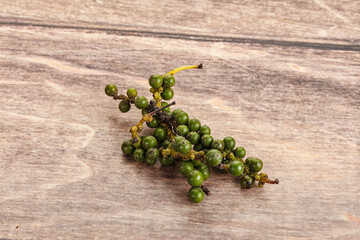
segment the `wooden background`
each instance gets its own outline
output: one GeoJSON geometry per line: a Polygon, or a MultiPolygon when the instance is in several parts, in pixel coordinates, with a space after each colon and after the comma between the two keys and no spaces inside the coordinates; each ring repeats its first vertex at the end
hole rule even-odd
{"type": "Polygon", "coordinates": [[[10,239],[304,239],[360,239],[360,6],[360,1],[291,0],[283,1],[153,1],[57,0],[51,1],[21,0],[0,0],[0,237],[10,239]],[[247,149],[248,154],[263,159],[265,172],[271,177],[280,179],[280,185],[267,185],[262,189],[241,190],[238,180],[214,170],[206,184],[213,193],[200,204],[191,204],[186,197],[189,186],[175,167],[161,168],[158,164],[152,167],[125,159],[120,147],[123,140],[129,138],[128,128],[140,119],[140,113],[134,109],[126,114],[121,114],[115,101],[103,94],[106,83],[116,83],[123,94],[130,87],[137,87],[139,94],[150,97],[147,80],[152,73],[164,73],[178,66],[200,63],[206,67],[202,70],[187,70],[176,75],[175,98],[178,106],[211,127],[215,139],[231,135],[247,149]]]}

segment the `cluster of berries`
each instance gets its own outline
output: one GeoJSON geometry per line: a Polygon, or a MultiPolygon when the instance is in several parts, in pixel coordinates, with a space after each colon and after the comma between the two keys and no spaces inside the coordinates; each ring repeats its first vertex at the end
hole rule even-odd
{"type": "Polygon", "coordinates": [[[113,84],[108,84],[105,88],[105,93],[115,99],[120,99],[119,107],[120,111],[124,113],[129,111],[132,103],[142,111],[142,117],[139,123],[130,128],[131,135],[131,139],[124,141],[122,145],[122,151],[127,156],[132,156],[136,161],[141,162],[145,161],[148,165],[154,165],[158,159],[163,167],[168,167],[180,160],[179,171],[186,176],[187,181],[191,187],[188,192],[188,196],[191,202],[198,203],[202,201],[205,195],[209,195],[209,190],[202,182],[210,177],[210,167],[215,167],[225,171],[236,177],[240,177],[240,183],[242,188],[248,189],[253,187],[258,180],[258,187],[263,187],[265,183],[278,184],[278,179],[270,180],[267,174],[259,172],[263,169],[263,162],[259,158],[249,157],[245,159],[246,151],[243,146],[236,146],[235,138],[228,136],[223,139],[214,139],[211,135],[211,129],[206,125],[202,125],[198,119],[194,118],[190,119],[188,114],[184,111],[180,109],[176,109],[171,112],[170,107],[176,102],[168,103],[162,100],[170,100],[174,97],[174,92],[172,88],[175,84],[174,74],[182,70],[187,69],[202,68],[201,64],[177,68],[164,75],[153,74],[149,79],[149,83],[151,87],[150,91],[153,95],[153,99],[149,102],[146,97],[137,95],[137,90],[133,88],[128,89],[126,95],[118,94],[118,88],[113,84]],[[141,136],[137,135],[142,131],[144,122],[150,128],[154,128],[153,135],[145,136],[141,136]]]}

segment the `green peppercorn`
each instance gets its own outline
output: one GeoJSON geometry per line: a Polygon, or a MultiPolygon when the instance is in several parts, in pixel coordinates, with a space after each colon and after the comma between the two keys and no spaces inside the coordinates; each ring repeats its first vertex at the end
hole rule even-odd
{"type": "Polygon", "coordinates": [[[145,109],[148,105],[148,101],[146,97],[142,96],[139,96],[135,98],[135,106],[139,109],[145,109]]]}
{"type": "Polygon", "coordinates": [[[142,149],[136,149],[133,153],[133,155],[134,159],[138,162],[142,162],[145,158],[145,151],[142,149]]]}
{"type": "Polygon", "coordinates": [[[177,136],[175,137],[174,138],[175,142],[177,142],[183,139],[186,139],[182,136],[177,136]]]}
{"type": "Polygon", "coordinates": [[[150,159],[154,159],[156,160],[159,156],[160,154],[158,149],[156,148],[152,148],[154,147],[150,148],[149,148],[146,153],[146,158],[150,159]]]}
{"type": "Polygon", "coordinates": [[[201,142],[204,147],[208,147],[211,146],[211,145],[213,141],[213,137],[211,135],[207,134],[203,135],[201,138],[201,142]]]}
{"type": "Polygon", "coordinates": [[[183,154],[188,154],[191,150],[192,146],[190,142],[188,140],[184,139],[180,140],[180,141],[176,143],[176,149],[183,154]]]}
{"type": "Polygon", "coordinates": [[[201,126],[199,130],[199,134],[202,136],[207,134],[211,134],[211,129],[206,125],[202,125],[204,126],[201,126]]]}
{"type": "Polygon", "coordinates": [[[129,88],[127,91],[127,96],[130,98],[135,98],[137,95],[137,90],[134,88],[129,88]]]}
{"type": "Polygon", "coordinates": [[[225,149],[230,150],[234,149],[236,143],[235,142],[234,138],[230,137],[232,136],[228,136],[224,138],[223,141],[225,145],[225,149]]]}
{"type": "Polygon", "coordinates": [[[248,165],[252,173],[253,172],[257,172],[261,171],[261,170],[263,167],[263,163],[261,159],[252,157],[248,157],[245,161],[245,164],[248,165]]]}
{"type": "Polygon", "coordinates": [[[234,155],[239,158],[243,158],[246,154],[246,150],[242,147],[241,146],[237,147],[234,151],[234,155]]]}
{"type": "Polygon", "coordinates": [[[147,121],[146,124],[149,128],[156,128],[160,125],[160,121],[158,117],[156,116],[152,116],[152,120],[151,121],[147,121]]]}
{"type": "Polygon", "coordinates": [[[129,111],[131,107],[130,103],[123,101],[122,100],[119,104],[119,110],[124,113],[129,111]]]}
{"type": "Polygon", "coordinates": [[[157,140],[157,141],[161,142],[165,140],[167,136],[167,130],[163,127],[157,127],[154,131],[153,135],[157,140]]]}
{"type": "Polygon", "coordinates": [[[153,165],[155,164],[157,159],[153,159],[147,158],[145,160],[147,164],[152,166],[153,165]]]}
{"type": "Polygon", "coordinates": [[[195,118],[191,119],[188,122],[188,126],[190,131],[195,131],[195,132],[199,130],[201,126],[201,124],[199,120],[195,118]]]}
{"type": "Polygon", "coordinates": [[[194,167],[192,162],[190,161],[185,161],[181,162],[179,166],[179,170],[182,174],[186,175],[190,173],[190,172],[194,170],[194,167]]]}
{"type": "Polygon", "coordinates": [[[188,182],[191,186],[200,187],[204,179],[202,174],[201,172],[197,170],[195,170],[191,171],[188,175],[187,173],[187,180],[188,182]]]}
{"type": "Polygon", "coordinates": [[[201,164],[198,168],[198,170],[202,173],[203,177],[204,180],[208,179],[210,176],[210,170],[208,166],[203,164],[201,164]]]}
{"type": "Polygon", "coordinates": [[[134,137],[132,140],[133,145],[136,149],[137,148],[141,147],[142,143],[141,145],[142,139],[139,137],[134,137]]]}
{"type": "Polygon", "coordinates": [[[189,133],[189,129],[187,125],[178,125],[175,130],[176,133],[181,136],[184,136],[189,133]]]}
{"type": "Polygon", "coordinates": [[[155,137],[151,136],[144,136],[142,140],[142,143],[143,149],[147,151],[148,149],[156,146],[157,145],[157,141],[155,137]]]}
{"type": "Polygon", "coordinates": [[[162,86],[163,82],[163,80],[162,76],[157,74],[153,74],[149,79],[149,83],[151,87],[156,89],[162,86]]]}
{"type": "Polygon", "coordinates": [[[173,87],[175,84],[175,78],[171,75],[165,75],[163,78],[163,87],[166,88],[173,87]]]}
{"type": "Polygon", "coordinates": [[[203,148],[202,150],[205,154],[212,149],[208,148],[203,148]]]}
{"type": "Polygon", "coordinates": [[[175,118],[178,125],[187,125],[189,118],[188,114],[186,112],[182,111],[178,113],[175,116],[173,115],[175,118]]]}
{"type": "Polygon", "coordinates": [[[161,144],[161,145],[164,149],[168,148],[168,146],[172,143],[170,141],[166,139],[167,140],[164,140],[161,144]]]}
{"type": "Polygon", "coordinates": [[[186,139],[190,141],[191,143],[191,144],[195,145],[199,143],[200,139],[200,137],[199,133],[195,132],[196,131],[191,131],[193,132],[189,132],[186,136],[186,139]]]}
{"type": "Polygon", "coordinates": [[[204,193],[202,189],[198,187],[192,187],[188,192],[188,196],[190,201],[194,203],[198,203],[202,202],[202,201],[204,197],[204,193]]]}
{"type": "Polygon", "coordinates": [[[175,111],[174,109],[172,113],[171,113],[174,118],[176,118],[176,115],[184,111],[180,109],[175,109],[175,111]]]}
{"type": "Polygon", "coordinates": [[[241,176],[239,175],[243,174],[244,170],[244,166],[242,162],[237,160],[231,162],[229,168],[229,172],[234,176],[241,176]]]}
{"type": "Polygon", "coordinates": [[[245,189],[249,189],[253,187],[255,183],[255,179],[251,176],[247,175],[244,175],[241,179],[240,181],[241,187],[245,189]]]}
{"type": "Polygon", "coordinates": [[[206,161],[207,165],[212,166],[216,166],[220,164],[222,162],[223,158],[223,157],[220,151],[216,149],[210,149],[206,154],[206,161]]]}
{"type": "Polygon", "coordinates": [[[201,161],[196,159],[192,160],[191,160],[194,166],[194,167],[198,167],[202,165],[203,165],[201,161]]]}
{"type": "Polygon", "coordinates": [[[174,164],[175,162],[175,158],[171,156],[167,156],[169,157],[164,158],[166,157],[161,157],[160,160],[161,166],[164,167],[170,166],[174,164]]]}
{"type": "Polygon", "coordinates": [[[200,151],[204,149],[203,145],[200,143],[195,145],[194,145],[193,149],[196,151],[200,151]]]}
{"type": "Polygon", "coordinates": [[[212,150],[213,149],[217,149],[221,151],[224,150],[225,145],[223,141],[219,139],[217,139],[213,141],[211,145],[212,150]]]}
{"type": "Polygon", "coordinates": [[[175,137],[174,138],[174,142],[176,146],[176,142],[177,144],[180,140],[185,139],[183,136],[177,136],[175,137]]]}
{"type": "MultiPolygon", "coordinates": [[[[170,107],[168,107],[164,109],[163,112],[168,113],[170,113],[170,107]]],[[[168,103],[163,101],[162,103],[161,101],[161,106],[164,107],[168,105],[168,103]]]]}
{"type": "Polygon", "coordinates": [[[172,88],[165,88],[161,94],[161,97],[165,100],[171,100],[173,98],[174,94],[174,92],[172,88]]]}
{"type": "Polygon", "coordinates": [[[105,91],[106,95],[110,96],[114,96],[118,94],[118,90],[116,86],[117,85],[112,84],[108,84],[107,86],[106,84],[105,91]]]}
{"type": "Polygon", "coordinates": [[[148,114],[148,112],[146,108],[142,109],[142,115],[148,114]]]}
{"type": "Polygon", "coordinates": [[[127,155],[132,155],[135,150],[135,148],[132,143],[132,140],[127,140],[123,142],[121,148],[124,154],[124,155],[129,156],[127,155]]]}

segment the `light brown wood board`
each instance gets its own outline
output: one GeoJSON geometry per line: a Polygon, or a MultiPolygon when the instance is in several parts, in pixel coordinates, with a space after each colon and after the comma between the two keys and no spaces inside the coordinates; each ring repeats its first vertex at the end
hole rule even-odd
{"type": "Polygon", "coordinates": [[[360,147],[360,3],[356,1],[133,1],[8,1],[0,0],[0,237],[8,239],[302,239],[359,239],[360,235],[360,147]],[[206,182],[212,193],[200,204],[191,204],[186,197],[189,186],[176,167],[162,168],[157,164],[151,167],[127,159],[122,154],[121,143],[130,137],[128,130],[142,115],[133,107],[129,113],[121,114],[115,101],[103,94],[106,83],[115,83],[123,94],[130,87],[137,87],[139,94],[151,97],[147,78],[154,73],[162,74],[178,66],[203,63],[204,70],[189,70],[176,74],[175,98],[177,106],[211,127],[214,138],[233,136],[238,144],[245,147],[249,155],[263,159],[265,173],[280,180],[280,184],[245,190],[240,189],[239,180],[215,170],[206,182]]]}

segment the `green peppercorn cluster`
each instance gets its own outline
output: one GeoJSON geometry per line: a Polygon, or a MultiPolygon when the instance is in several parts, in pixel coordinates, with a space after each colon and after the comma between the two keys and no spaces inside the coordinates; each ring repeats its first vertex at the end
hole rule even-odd
{"type": "Polygon", "coordinates": [[[194,118],[190,118],[186,112],[180,109],[170,111],[170,107],[176,103],[165,102],[173,98],[174,92],[172,88],[175,84],[175,79],[173,75],[177,72],[185,69],[198,68],[202,68],[202,65],[193,65],[175,69],[164,75],[153,74],[149,79],[150,91],[153,95],[153,99],[149,102],[145,96],[138,96],[136,88],[129,88],[125,95],[118,95],[118,88],[113,84],[108,84],[105,88],[105,93],[115,99],[120,99],[119,108],[122,113],[128,112],[131,108],[131,104],[134,104],[136,108],[141,109],[142,118],[137,125],[133,126],[130,130],[131,134],[131,138],[123,142],[121,147],[124,155],[131,156],[138,162],[145,162],[149,165],[154,165],[158,160],[162,167],[167,167],[179,162],[178,166],[179,171],[185,176],[188,183],[191,187],[188,192],[188,197],[191,202],[198,203],[202,201],[205,195],[209,195],[209,191],[204,183],[211,175],[210,167],[220,168],[234,176],[240,178],[240,182],[241,188],[246,189],[252,188],[257,180],[259,187],[263,187],[265,183],[278,184],[278,180],[272,180],[268,179],[268,175],[264,173],[260,173],[263,167],[263,162],[259,158],[251,157],[245,158],[246,152],[245,148],[241,146],[236,146],[236,142],[234,138],[230,136],[220,139],[214,139],[209,126],[201,124],[200,120],[194,118]],[[145,122],[148,127],[154,129],[153,134],[146,136],[139,136],[142,126],[145,122]]]}

